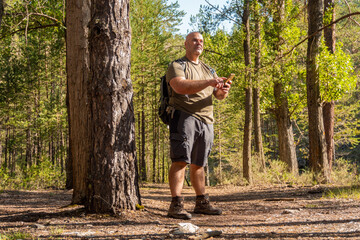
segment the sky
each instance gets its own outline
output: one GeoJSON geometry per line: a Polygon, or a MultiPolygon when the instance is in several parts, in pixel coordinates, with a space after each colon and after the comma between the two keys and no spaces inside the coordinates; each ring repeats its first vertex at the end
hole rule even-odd
{"type": "MultiPolygon", "coordinates": [[[[180,9],[178,10],[184,10],[186,14],[183,18],[183,22],[181,26],[179,26],[180,31],[178,32],[183,35],[187,34],[188,31],[192,30],[192,28],[190,25],[190,19],[191,15],[196,15],[199,11],[200,5],[208,5],[206,1],[204,0],[178,0],[179,6],[180,4],[180,9]]],[[[226,3],[226,0],[208,0],[208,2],[215,6],[219,5],[220,9],[221,9],[223,5],[227,4],[226,3]]],[[[230,31],[231,29],[231,23],[227,21],[224,25],[220,26],[220,28],[224,28],[225,30],[230,31]]],[[[171,0],[171,2],[175,2],[177,0],[171,0]]]]}

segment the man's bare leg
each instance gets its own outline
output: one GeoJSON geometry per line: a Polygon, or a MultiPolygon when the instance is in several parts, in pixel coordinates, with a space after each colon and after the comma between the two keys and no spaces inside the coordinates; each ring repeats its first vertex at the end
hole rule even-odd
{"type": "Polygon", "coordinates": [[[194,164],[191,164],[190,167],[190,179],[193,187],[195,191],[196,195],[205,195],[205,174],[204,167],[199,166],[194,164]]]}
{"type": "Polygon", "coordinates": [[[198,213],[212,215],[218,215],[222,214],[222,213],[221,209],[215,208],[210,204],[209,196],[205,193],[205,172],[204,167],[196,166],[198,165],[191,164],[190,167],[190,174],[191,182],[196,193],[196,202],[194,210],[195,213],[198,213]]]}
{"type": "Polygon", "coordinates": [[[173,162],[171,165],[169,172],[169,181],[170,189],[172,197],[181,196],[182,191],[183,187],[184,180],[185,174],[185,170],[187,163],[183,162],[173,162]]]}
{"type": "Polygon", "coordinates": [[[183,187],[184,180],[185,174],[185,169],[187,164],[184,162],[173,162],[170,168],[169,175],[169,182],[172,199],[169,210],[168,211],[168,216],[173,218],[184,219],[191,219],[191,214],[184,210],[183,198],[181,195],[183,187]]]}

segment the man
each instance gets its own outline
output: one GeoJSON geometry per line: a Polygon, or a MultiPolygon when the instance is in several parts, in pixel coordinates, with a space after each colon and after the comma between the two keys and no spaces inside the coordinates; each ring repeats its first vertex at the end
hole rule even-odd
{"type": "Polygon", "coordinates": [[[166,79],[170,86],[170,105],[175,109],[172,113],[172,117],[170,121],[170,152],[172,163],[169,173],[169,182],[172,199],[168,213],[169,217],[184,219],[190,219],[192,215],[183,209],[183,199],[181,195],[184,179],[186,166],[190,163],[190,179],[196,194],[196,204],[194,209],[194,213],[198,213],[216,215],[220,215],[222,211],[211,206],[208,196],[205,191],[205,177],[204,166],[206,166],[208,158],[213,142],[214,135],[213,130],[213,115],[212,94],[219,100],[226,98],[229,92],[231,81],[225,84],[224,83],[225,78],[221,78],[216,75],[215,71],[199,60],[199,58],[203,50],[203,36],[198,32],[193,32],[187,35],[185,42],[186,56],[170,64],[166,75],[166,79]]]}

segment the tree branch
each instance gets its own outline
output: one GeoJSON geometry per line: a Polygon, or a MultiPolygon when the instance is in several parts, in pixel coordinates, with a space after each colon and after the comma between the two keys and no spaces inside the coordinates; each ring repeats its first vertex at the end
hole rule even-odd
{"type": "Polygon", "coordinates": [[[353,12],[355,13],[350,13],[341,17],[338,19],[323,27],[318,30],[312,34],[301,41],[288,51],[278,58],[274,60],[274,62],[279,60],[283,58],[284,57],[289,54],[296,48],[310,38],[314,36],[318,33],[326,28],[327,28],[335,24],[344,19],[349,18],[352,16],[356,15],[360,15],[360,12],[353,12]]]}
{"type": "Polygon", "coordinates": [[[40,16],[51,20],[55,22],[56,23],[62,22],[60,21],[59,20],[55,18],[45,14],[39,13],[33,12],[35,13],[29,13],[29,16],[33,15],[38,16],[40,16]]]}
{"type": "MultiPolygon", "coordinates": [[[[350,14],[351,12],[351,8],[347,0],[344,0],[344,1],[348,8],[349,12],[350,14]]],[[[349,20],[351,20],[357,24],[359,27],[360,25],[356,20],[351,17],[349,17],[349,20]]],[[[343,26],[345,27],[347,23],[343,26]]]]}
{"type": "Polygon", "coordinates": [[[220,15],[226,16],[224,17],[231,21],[240,25],[242,24],[236,20],[231,18],[226,14],[213,5],[207,0],[205,0],[205,2],[220,13],[222,14],[220,15]]]}
{"type": "MultiPolygon", "coordinates": [[[[59,24],[49,24],[47,25],[42,25],[34,27],[28,27],[27,30],[33,30],[45,28],[49,27],[53,27],[60,26],[59,24]]],[[[10,33],[9,35],[12,35],[18,32],[20,32],[26,30],[26,28],[21,28],[23,29],[19,29],[10,33]]],[[[0,36],[0,40],[1,40],[7,36],[2,36],[1,38],[0,36]]]]}

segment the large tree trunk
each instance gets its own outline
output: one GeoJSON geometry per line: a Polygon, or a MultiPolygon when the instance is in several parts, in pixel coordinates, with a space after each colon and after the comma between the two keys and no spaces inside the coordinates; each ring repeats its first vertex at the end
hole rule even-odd
{"type": "MultiPolygon", "coordinates": [[[[325,102],[323,106],[323,112],[324,126],[326,143],[327,155],[329,166],[329,171],[331,172],[334,155],[334,138],[333,140],[334,134],[334,112],[335,104],[334,100],[329,102],[325,102]]],[[[325,43],[330,53],[333,54],[335,53],[335,41],[336,43],[335,34],[335,23],[332,26],[324,29],[324,35],[325,43]]],[[[334,0],[324,0],[324,12],[329,14],[330,12],[331,17],[330,21],[333,21],[335,18],[335,5],[334,0]]]]}
{"type": "MultiPolygon", "coordinates": [[[[330,182],[329,170],[324,133],[324,129],[319,83],[318,65],[316,61],[316,57],[319,53],[319,49],[321,37],[321,31],[308,39],[306,68],[307,72],[306,76],[307,96],[308,115],[309,127],[309,158],[311,170],[315,173],[321,175],[323,182],[330,182]]],[[[316,32],[322,27],[323,15],[323,0],[313,0],[308,2],[308,35],[310,36],[316,32]]]]}
{"type": "Polygon", "coordinates": [[[252,184],[251,151],[251,143],[252,121],[252,87],[250,66],[251,64],[250,39],[250,22],[249,18],[250,14],[249,5],[250,5],[249,0],[245,0],[244,4],[243,23],[245,36],[244,43],[244,54],[246,70],[245,77],[246,86],[245,89],[245,114],[244,135],[243,158],[243,177],[247,180],[249,184],[252,184]]]}
{"type": "Polygon", "coordinates": [[[255,20],[255,36],[257,43],[255,55],[255,74],[253,92],[253,103],[254,121],[254,125],[255,151],[257,155],[260,166],[260,171],[264,173],[266,169],[265,166],[265,159],[263,146],[262,135],[261,124],[260,105],[260,101],[259,76],[259,71],[261,67],[261,32],[260,15],[259,4],[257,4],[255,15],[256,15],[255,20]]]}
{"type": "Polygon", "coordinates": [[[88,90],[89,68],[88,35],[88,24],[90,20],[90,1],[84,1],[68,0],[66,3],[66,26],[67,78],[68,101],[69,133],[69,154],[67,166],[67,171],[72,171],[73,184],[68,184],[73,186],[73,203],[85,203],[87,192],[87,178],[90,177],[89,170],[89,163],[91,148],[90,142],[92,130],[89,123],[89,107],[88,90]],[[69,165],[72,164],[71,170],[69,165]]]}
{"type": "Polygon", "coordinates": [[[92,134],[91,138],[92,142],[90,161],[90,168],[89,191],[87,196],[86,209],[91,212],[101,213],[105,212],[116,213],[122,209],[129,209],[134,210],[140,201],[136,161],[135,140],[135,122],[133,106],[133,92],[130,74],[131,32],[129,18],[129,0],[114,1],[110,0],[94,0],[91,9],[91,21],[89,25],[89,41],[90,63],[89,94],[91,126],[92,134]]]}

